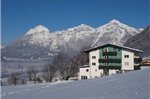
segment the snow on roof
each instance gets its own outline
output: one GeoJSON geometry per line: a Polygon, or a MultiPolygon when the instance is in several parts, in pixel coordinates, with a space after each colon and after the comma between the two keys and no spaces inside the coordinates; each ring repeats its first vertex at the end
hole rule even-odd
{"type": "Polygon", "coordinates": [[[108,44],[104,44],[104,45],[93,47],[95,48],[91,48],[83,51],[88,52],[89,52],[96,49],[106,46],[110,45],[111,46],[119,47],[125,49],[131,50],[132,51],[141,52],[142,53],[144,51],[137,49],[133,48],[120,45],[108,44]]]}

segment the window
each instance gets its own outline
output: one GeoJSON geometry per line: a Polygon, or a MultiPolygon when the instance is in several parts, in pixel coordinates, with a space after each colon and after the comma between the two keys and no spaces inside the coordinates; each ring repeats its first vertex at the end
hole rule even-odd
{"type": "Polygon", "coordinates": [[[123,72],[118,70],[117,69],[116,74],[119,74],[123,72]]]}
{"type": "Polygon", "coordinates": [[[127,55],[127,58],[129,58],[129,55],[127,55]]]}
{"type": "Polygon", "coordinates": [[[124,62],[124,65],[128,66],[129,64],[129,62],[124,62]]]}
{"type": "Polygon", "coordinates": [[[124,58],[126,58],[126,55],[124,55],[124,58]]]}
{"type": "Polygon", "coordinates": [[[129,58],[129,55],[124,55],[124,58],[129,58]]]}
{"type": "Polygon", "coordinates": [[[90,69],[86,69],[86,72],[90,71],[88,70],[90,69]]]}
{"type": "Polygon", "coordinates": [[[92,65],[96,65],[96,63],[92,63],[92,65]]]}
{"type": "Polygon", "coordinates": [[[105,53],[106,52],[109,50],[105,49],[105,53]]]}
{"type": "Polygon", "coordinates": [[[87,79],[87,76],[81,76],[81,81],[83,79],[87,79]]]}
{"type": "Polygon", "coordinates": [[[92,56],[92,59],[96,59],[96,56],[92,56]]]}
{"type": "Polygon", "coordinates": [[[116,51],[115,47],[114,49],[113,47],[113,51],[116,51]]]}

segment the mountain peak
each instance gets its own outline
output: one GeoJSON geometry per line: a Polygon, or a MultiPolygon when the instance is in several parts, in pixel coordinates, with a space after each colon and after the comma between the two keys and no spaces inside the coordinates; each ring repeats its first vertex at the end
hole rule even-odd
{"type": "Polygon", "coordinates": [[[29,35],[37,33],[45,32],[49,32],[48,28],[47,28],[42,25],[37,25],[39,26],[35,26],[35,27],[30,29],[25,35],[29,35]]]}
{"type": "Polygon", "coordinates": [[[77,26],[84,27],[89,27],[89,26],[85,24],[81,24],[77,26]]]}
{"type": "Polygon", "coordinates": [[[76,27],[81,28],[85,28],[94,29],[92,27],[86,24],[81,24],[76,27]]]}
{"type": "Polygon", "coordinates": [[[41,25],[38,25],[34,28],[39,29],[47,29],[48,30],[45,26],[41,25]]]}
{"type": "Polygon", "coordinates": [[[81,24],[77,26],[72,28],[68,29],[68,31],[79,31],[77,32],[84,31],[88,31],[95,30],[90,26],[85,24],[81,24]]]}
{"type": "Polygon", "coordinates": [[[132,31],[131,33],[131,35],[133,31],[136,31],[137,33],[143,30],[137,29],[135,28],[127,25],[123,23],[122,23],[119,21],[115,19],[112,20],[108,22],[108,23],[103,25],[98,28],[99,30],[103,29],[106,30],[104,29],[108,30],[112,30],[117,28],[121,30],[125,30],[132,31]]]}
{"type": "Polygon", "coordinates": [[[112,20],[108,23],[115,23],[120,24],[120,21],[119,21],[115,19],[112,20]]]}

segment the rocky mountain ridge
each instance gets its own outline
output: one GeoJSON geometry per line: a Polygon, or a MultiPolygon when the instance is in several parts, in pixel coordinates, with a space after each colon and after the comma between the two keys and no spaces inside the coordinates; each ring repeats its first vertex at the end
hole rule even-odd
{"type": "Polygon", "coordinates": [[[20,38],[19,38],[2,49],[2,57],[7,60],[8,59],[49,59],[56,55],[57,55],[57,53],[65,51],[70,56],[76,55],[79,51],[83,49],[100,45],[107,43],[111,43],[115,44],[122,45],[130,38],[135,35],[141,32],[141,29],[137,29],[126,25],[114,19],[107,23],[97,28],[94,28],[85,24],[82,24],[72,28],[70,28],[66,30],[51,32],[45,27],[41,25],[37,26],[36,27],[31,29],[20,38]]]}

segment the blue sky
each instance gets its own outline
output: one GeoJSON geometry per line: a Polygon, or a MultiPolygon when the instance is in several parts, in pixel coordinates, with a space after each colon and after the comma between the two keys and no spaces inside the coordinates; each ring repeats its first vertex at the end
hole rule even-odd
{"type": "Polygon", "coordinates": [[[113,19],[116,19],[130,26],[132,26],[138,28],[143,28],[147,26],[150,22],[150,0],[2,0],[2,8],[1,12],[2,16],[1,21],[2,21],[1,26],[2,24],[2,45],[4,45],[8,44],[17,38],[20,37],[31,28],[35,27],[35,26],[40,24],[47,27],[50,31],[53,31],[66,29],[83,23],[89,25],[93,27],[97,27],[108,22],[109,21],[113,19]]]}

